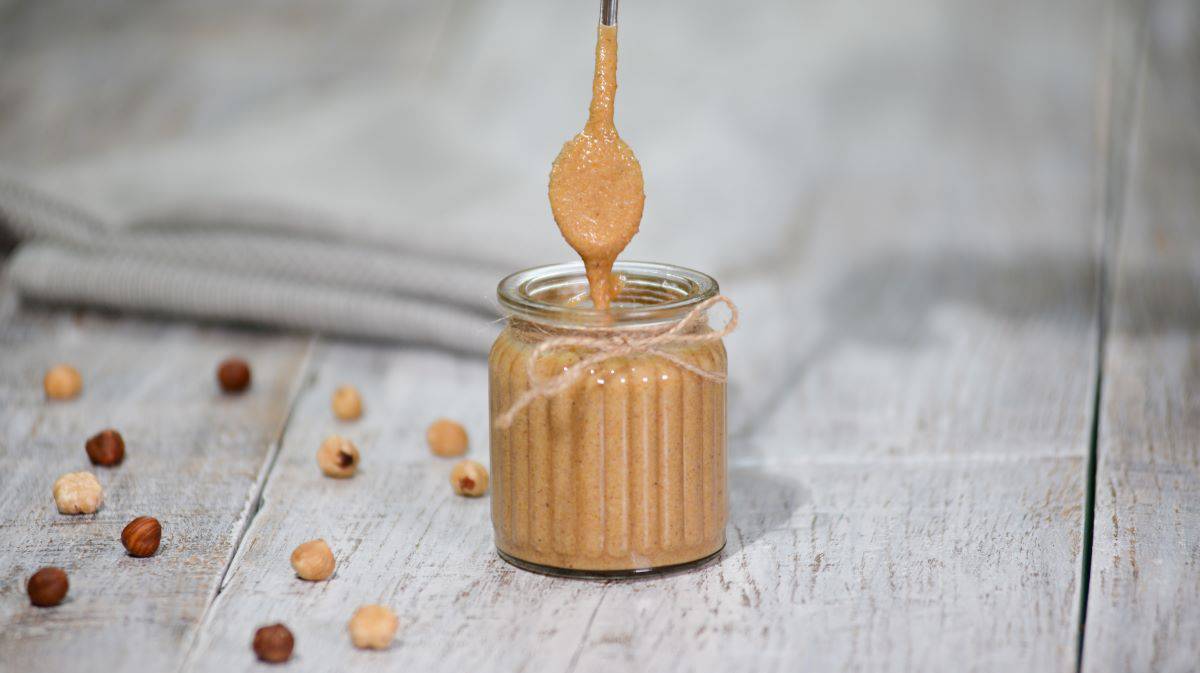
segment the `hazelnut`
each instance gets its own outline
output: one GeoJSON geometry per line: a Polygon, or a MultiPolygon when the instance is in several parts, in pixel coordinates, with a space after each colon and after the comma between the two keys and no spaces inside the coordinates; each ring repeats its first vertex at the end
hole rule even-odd
{"type": "Polygon", "coordinates": [[[451,472],[450,480],[455,492],[459,495],[470,496],[474,497],[483,495],[487,491],[488,483],[488,474],[486,468],[478,462],[470,460],[462,460],[455,465],[451,472]]]}
{"type": "Polygon", "coordinates": [[[64,474],[57,479],[53,486],[53,495],[59,512],[63,514],[89,514],[97,511],[103,500],[103,489],[93,473],[83,471],[64,474]]]}
{"type": "Polygon", "coordinates": [[[65,364],[57,364],[46,372],[43,382],[45,393],[49,399],[66,400],[74,398],[79,395],[83,384],[80,372],[72,366],[65,364]]]}
{"type": "Polygon", "coordinates": [[[396,615],[387,607],[380,605],[364,605],[355,612],[348,626],[351,638],[354,646],[363,649],[386,649],[393,640],[399,625],[399,621],[396,615]]]}
{"type": "Polygon", "coordinates": [[[332,409],[337,418],[344,421],[351,421],[360,418],[362,414],[362,400],[359,391],[352,386],[346,385],[337,388],[334,392],[332,398],[332,409]]]}
{"type": "Polygon", "coordinates": [[[297,574],[301,579],[312,581],[319,581],[327,579],[333,574],[335,567],[335,560],[331,549],[323,539],[317,539],[302,544],[296,547],[291,555],[291,563],[297,574]]]}
{"type": "Polygon", "coordinates": [[[249,365],[245,360],[236,357],[227,359],[220,363],[217,372],[217,379],[223,391],[227,393],[239,393],[244,391],[251,385],[251,370],[249,365]]]}
{"type": "Polygon", "coordinates": [[[353,443],[348,439],[339,435],[332,435],[325,439],[317,453],[317,461],[320,468],[325,475],[336,478],[348,478],[355,474],[360,457],[357,449],[353,443]]]}
{"type": "Polygon", "coordinates": [[[253,641],[253,649],[259,660],[269,663],[283,663],[290,659],[294,646],[294,637],[288,628],[281,623],[257,628],[253,641]]]}
{"type": "Polygon", "coordinates": [[[111,429],[106,429],[88,439],[85,445],[86,453],[93,464],[103,466],[114,466],[120,464],[123,460],[125,452],[124,440],[118,431],[111,429]]]}
{"type": "Polygon", "coordinates": [[[427,434],[427,440],[432,453],[439,456],[446,457],[460,456],[467,452],[468,444],[468,438],[465,428],[460,424],[452,420],[443,418],[437,420],[428,427],[427,434]]]}
{"type": "Polygon", "coordinates": [[[143,516],[134,519],[122,530],[121,540],[129,555],[140,558],[152,556],[159,548],[162,530],[159,521],[153,517],[143,516]]]}
{"type": "Polygon", "coordinates": [[[56,567],[46,567],[39,570],[30,577],[27,583],[27,590],[31,603],[36,606],[43,607],[55,606],[61,603],[68,592],[69,584],[66,572],[56,567]]]}

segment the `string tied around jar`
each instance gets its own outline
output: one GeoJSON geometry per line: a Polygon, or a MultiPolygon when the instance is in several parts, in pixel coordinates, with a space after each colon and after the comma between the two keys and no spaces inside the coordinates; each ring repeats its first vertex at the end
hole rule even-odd
{"type": "Polygon", "coordinates": [[[517,414],[538,399],[555,395],[571,387],[593,367],[610,358],[638,354],[648,354],[662,358],[705,380],[722,383],[727,379],[724,372],[707,370],[687,362],[663,348],[720,340],[735,330],[738,323],[738,310],[732,301],[723,295],[716,295],[695,306],[684,318],[666,330],[649,332],[641,330],[632,334],[616,334],[605,336],[562,336],[549,338],[536,345],[525,364],[531,387],[520,395],[495,421],[496,427],[503,429],[510,427],[517,414]],[[594,350],[592,354],[548,378],[540,379],[536,372],[536,365],[547,352],[564,347],[576,347],[594,350]],[[725,303],[731,315],[720,330],[688,333],[689,329],[717,303],[725,303]]]}

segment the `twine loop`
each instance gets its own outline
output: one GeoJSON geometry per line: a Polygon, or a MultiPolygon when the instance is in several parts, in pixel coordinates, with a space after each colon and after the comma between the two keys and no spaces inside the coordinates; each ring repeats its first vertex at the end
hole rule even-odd
{"type": "Polygon", "coordinates": [[[664,359],[708,381],[725,382],[725,372],[711,371],[691,364],[663,348],[720,340],[736,329],[738,321],[738,311],[732,301],[723,295],[716,295],[697,305],[681,320],[668,329],[655,332],[638,331],[631,334],[617,334],[606,336],[562,336],[545,339],[534,348],[525,365],[531,386],[495,419],[495,426],[501,429],[510,427],[517,414],[536,400],[555,395],[571,387],[591,368],[610,358],[638,354],[653,355],[664,359]],[[595,350],[592,354],[551,377],[539,379],[536,372],[537,363],[549,352],[562,347],[577,347],[595,350]],[[720,330],[688,333],[689,329],[716,303],[726,304],[731,316],[720,330]]]}

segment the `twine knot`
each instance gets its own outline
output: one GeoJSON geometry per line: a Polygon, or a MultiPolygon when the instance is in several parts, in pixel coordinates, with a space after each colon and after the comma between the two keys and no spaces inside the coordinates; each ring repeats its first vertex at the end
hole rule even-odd
{"type": "Polygon", "coordinates": [[[591,368],[610,358],[636,354],[648,354],[662,358],[708,381],[724,382],[727,374],[698,367],[667,351],[665,347],[715,341],[723,338],[736,329],[738,321],[738,311],[732,301],[723,295],[717,295],[697,305],[681,320],[668,329],[652,333],[617,334],[606,336],[564,336],[545,339],[534,348],[525,364],[531,387],[520,395],[495,421],[496,428],[505,429],[510,427],[517,414],[536,400],[557,394],[571,387],[591,368]],[[547,352],[564,347],[579,347],[594,350],[592,354],[551,377],[540,379],[535,371],[538,363],[547,352]],[[689,329],[716,303],[726,304],[731,316],[720,330],[688,333],[689,329]]]}

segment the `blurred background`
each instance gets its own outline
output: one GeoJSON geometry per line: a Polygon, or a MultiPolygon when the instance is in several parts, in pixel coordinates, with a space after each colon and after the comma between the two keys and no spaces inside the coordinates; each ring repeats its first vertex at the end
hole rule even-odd
{"type": "MultiPolygon", "coordinates": [[[[92,304],[439,343],[445,333],[478,332],[446,344],[466,351],[487,348],[494,282],[509,270],[574,258],[551,220],[546,194],[547,171],[561,144],[583,126],[590,91],[597,3],[574,0],[399,0],[107,1],[7,0],[0,4],[0,218],[12,255],[10,274],[25,299],[92,304]]],[[[790,274],[819,251],[825,233],[853,222],[854,237],[900,254],[1000,254],[1031,241],[1004,230],[1040,222],[1035,254],[1071,250],[1062,272],[1084,285],[1095,277],[1079,236],[1093,239],[1111,137],[1128,127],[1128,55],[1141,30],[1134,3],[920,0],[888,2],[657,0],[622,4],[617,125],[645,168],[647,200],[643,225],[624,257],[669,262],[704,269],[765,307],[788,308],[790,274]]],[[[1173,2],[1150,23],[1183,41],[1196,34],[1196,5],[1173,2]]]]}

